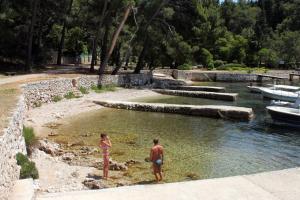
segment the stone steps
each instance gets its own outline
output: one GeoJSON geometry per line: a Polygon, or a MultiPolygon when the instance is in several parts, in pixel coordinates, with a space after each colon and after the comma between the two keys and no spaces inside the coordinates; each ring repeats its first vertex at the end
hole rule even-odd
{"type": "Polygon", "coordinates": [[[213,118],[218,118],[234,120],[245,121],[251,120],[254,117],[252,108],[237,107],[233,106],[213,105],[184,105],[172,104],[150,103],[127,102],[109,101],[101,101],[95,100],[93,102],[102,106],[112,108],[132,110],[148,112],[156,112],[167,113],[187,115],[197,116],[201,116],[213,118]]]}

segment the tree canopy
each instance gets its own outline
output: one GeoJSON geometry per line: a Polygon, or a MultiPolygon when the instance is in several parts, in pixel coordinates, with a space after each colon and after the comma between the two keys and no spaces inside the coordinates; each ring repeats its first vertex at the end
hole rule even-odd
{"type": "Polygon", "coordinates": [[[168,67],[175,68],[184,64],[202,65],[209,68],[217,67],[221,63],[238,63],[253,66],[263,65],[269,67],[278,67],[279,61],[284,61],[290,67],[296,66],[300,61],[300,0],[240,0],[236,1],[230,0],[133,0],[62,0],[58,1],[44,0],[0,0],[0,70],[5,70],[10,66],[29,71],[34,67],[47,64],[53,55],[57,55],[57,64],[60,65],[62,56],[76,57],[82,54],[92,55],[91,71],[94,71],[94,65],[100,66],[99,73],[103,73],[108,66],[112,66],[114,74],[118,73],[119,69],[133,62],[134,72],[138,73],[143,69],[153,69],[157,67],[168,67]]]}

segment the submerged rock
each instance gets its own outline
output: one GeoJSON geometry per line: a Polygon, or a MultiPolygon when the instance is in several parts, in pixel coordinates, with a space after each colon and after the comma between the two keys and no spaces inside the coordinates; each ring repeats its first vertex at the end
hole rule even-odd
{"type": "Polygon", "coordinates": [[[87,179],[83,181],[83,184],[88,188],[93,190],[94,189],[103,189],[108,187],[106,186],[99,180],[89,179],[87,179]]]}
{"type": "Polygon", "coordinates": [[[119,163],[111,160],[110,163],[110,168],[109,166],[110,170],[120,171],[124,171],[128,170],[128,167],[124,164],[126,163],[119,163]]]}

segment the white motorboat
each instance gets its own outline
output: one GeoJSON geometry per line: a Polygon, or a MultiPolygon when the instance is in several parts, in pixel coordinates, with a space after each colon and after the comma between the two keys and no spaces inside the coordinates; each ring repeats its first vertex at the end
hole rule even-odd
{"type": "Polygon", "coordinates": [[[261,88],[265,88],[265,87],[251,86],[247,86],[247,87],[251,92],[256,93],[261,93],[261,88]]]}
{"type": "Polygon", "coordinates": [[[277,100],[285,101],[290,102],[296,102],[297,99],[300,94],[299,92],[291,92],[280,90],[275,90],[268,88],[260,88],[262,95],[266,98],[277,100]]]}
{"type": "Polygon", "coordinates": [[[286,101],[274,100],[271,101],[271,106],[279,106],[286,107],[295,108],[299,108],[300,104],[300,98],[298,98],[295,103],[287,102],[286,101]]]}
{"type": "Polygon", "coordinates": [[[271,116],[273,120],[285,122],[291,123],[298,126],[300,125],[300,109],[298,108],[293,108],[277,106],[270,106],[268,107],[267,108],[268,112],[271,116]]]}
{"type": "Polygon", "coordinates": [[[300,91],[300,87],[295,86],[283,85],[277,85],[269,84],[267,85],[276,90],[281,90],[295,92],[300,91]]]}

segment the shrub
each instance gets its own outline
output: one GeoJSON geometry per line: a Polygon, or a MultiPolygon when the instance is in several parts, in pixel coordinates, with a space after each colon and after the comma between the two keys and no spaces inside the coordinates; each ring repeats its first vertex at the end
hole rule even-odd
{"type": "Polygon", "coordinates": [[[76,98],[75,94],[73,92],[69,92],[63,96],[65,97],[63,98],[70,99],[76,98]]]}
{"type": "Polygon", "coordinates": [[[210,70],[214,70],[214,64],[212,62],[208,64],[207,69],[210,70]]]}
{"type": "Polygon", "coordinates": [[[107,92],[110,91],[114,91],[116,90],[116,86],[114,85],[100,86],[93,85],[91,88],[94,92],[99,93],[107,92]]]}
{"type": "Polygon", "coordinates": [[[29,161],[28,157],[21,153],[17,153],[16,157],[17,163],[17,164],[21,166],[22,165],[27,162],[29,162],[29,161]]]}
{"type": "Polygon", "coordinates": [[[55,96],[51,99],[55,102],[58,102],[62,100],[63,98],[60,96],[55,96]]]}
{"type": "Polygon", "coordinates": [[[185,64],[178,66],[178,70],[192,70],[192,65],[185,63],[187,64],[185,64]]]}
{"type": "Polygon", "coordinates": [[[247,69],[247,66],[243,64],[230,63],[228,64],[223,65],[219,67],[218,66],[218,70],[227,70],[236,71],[243,70],[247,69]]]}
{"type": "Polygon", "coordinates": [[[37,179],[39,178],[39,174],[37,169],[35,163],[29,160],[24,154],[20,153],[16,154],[17,164],[21,166],[20,175],[20,179],[24,179],[29,178],[37,179]]]}
{"type": "Polygon", "coordinates": [[[216,60],[212,63],[215,65],[213,66],[217,68],[224,65],[226,63],[224,61],[220,60],[216,60]]]}
{"type": "Polygon", "coordinates": [[[209,65],[212,66],[211,64],[213,64],[213,56],[210,52],[210,51],[204,48],[202,48],[201,51],[201,58],[202,64],[208,68],[209,68],[209,65]]]}
{"type": "Polygon", "coordinates": [[[34,129],[30,127],[25,127],[24,125],[23,130],[23,134],[25,141],[26,147],[29,148],[33,146],[36,142],[37,141],[34,131],[34,129]]]}
{"type": "Polygon", "coordinates": [[[88,94],[89,93],[87,88],[81,86],[79,89],[82,94],[88,94]]]}

